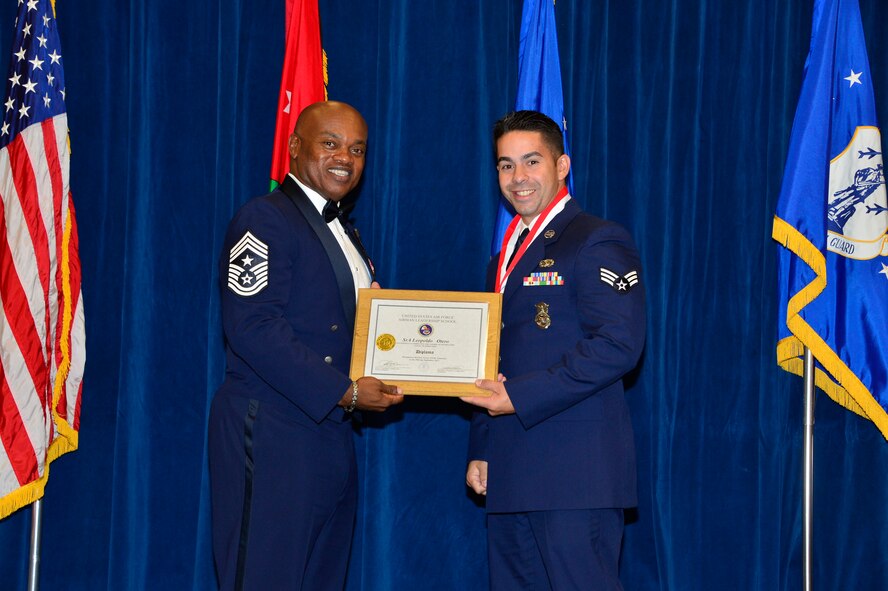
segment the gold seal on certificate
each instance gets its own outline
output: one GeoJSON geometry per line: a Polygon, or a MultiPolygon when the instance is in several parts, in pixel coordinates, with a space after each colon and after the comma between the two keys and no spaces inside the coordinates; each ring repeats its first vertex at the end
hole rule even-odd
{"type": "Polygon", "coordinates": [[[361,289],[359,293],[350,373],[353,379],[363,376],[373,376],[387,383],[401,386],[404,393],[447,396],[486,395],[490,393],[475,387],[474,382],[477,378],[495,379],[497,375],[502,294],[490,293],[402,290],[361,289]]]}
{"type": "Polygon", "coordinates": [[[381,351],[389,351],[394,348],[396,343],[396,339],[390,334],[381,334],[376,340],[376,347],[381,351]]]}

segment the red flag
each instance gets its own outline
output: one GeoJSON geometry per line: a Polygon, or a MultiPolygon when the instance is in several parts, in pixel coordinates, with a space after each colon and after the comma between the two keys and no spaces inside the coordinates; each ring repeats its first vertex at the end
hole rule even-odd
{"type": "Polygon", "coordinates": [[[287,0],[286,19],[285,54],[279,98],[271,170],[272,189],[281,182],[289,171],[288,139],[293,131],[298,116],[304,107],[315,102],[326,100],[326,59],[321,46],[319,17],[317,0],[287,0]]]}
{"type": "Polygon", "coordinates": [[[78,447],[80,400],[85,354],[85,334],[76,224],[70,192],[68,134],[61,50],[53,10],[49,0],[33,0],[19,5],[11,62],[0,131],[0,330],[0,519],[43,496],[50,461],[78,447]]]}

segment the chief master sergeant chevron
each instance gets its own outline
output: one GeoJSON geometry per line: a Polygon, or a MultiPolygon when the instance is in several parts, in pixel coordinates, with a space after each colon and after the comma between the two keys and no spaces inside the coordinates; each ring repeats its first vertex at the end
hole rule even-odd
{"type": "Polygon", "coordinates": [[[477,494],[486,495],[491,590],[537,589],[597,591],[622,589],[617,575],[624,522],[623,509],[636,505],[636,473],[633,434],[621,379],[638,364],[645,337],[645,305],[639,258],[629,234],[621,226],[584,213],[564,186],[570,167],[559,126],[543,114],[531,110],[507,114],[493,126],[500,189],[518,213],[508,229],[499,258],[490,262],[487,279],[489,289],[503,293],[500,380],[479,380],[476,384],[493,395],[462,399],[483,408],[473,415],[466,482],[477,494]]]}
{"type": "Polygon", "coordinates": [[[213,551],[221,589],[268,590],[343,590],[357,504],[356,460],[349,417],[357,409],[379,411],[404,400],[397,389],[369,376],[353,382],[348,376],[357,288],[371,286],[374,269],[350,223],[343,218],[338,202],[356,187],[363,171],[367,144],[367,126],[360,114],[348,104],[324,101],[304,108],[289,139],[290,174],[275,192],[248,201],[230,222],[219,264],[227,366],[225,379],[213,400],[209,424],[209,453],[212,499],[213,551]]]}

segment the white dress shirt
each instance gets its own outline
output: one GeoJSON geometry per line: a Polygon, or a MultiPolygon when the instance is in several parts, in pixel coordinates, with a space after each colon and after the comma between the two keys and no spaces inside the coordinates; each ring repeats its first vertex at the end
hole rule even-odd
{"type": "MultiPolygon", "coordinates": [[[[356,301],[359,288],[369,288],[371,284],[371,275],[363,258],[352,241],[347,234],[339,219],[325,224],[337,241],[347,261],[354,280],[356,301]]],[[[290,173],[291,176],[308,197],[319,213],[323,214],[323,209],[328,201],[318,193],[307,186],[290,173]]]]}

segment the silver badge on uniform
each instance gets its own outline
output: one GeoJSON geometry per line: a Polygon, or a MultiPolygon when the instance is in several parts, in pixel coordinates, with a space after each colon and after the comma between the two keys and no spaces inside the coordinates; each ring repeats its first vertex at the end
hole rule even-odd
{"type": "Polygon", "coordinates": [[[235,293],[242,296],[253,296],[261,291],[268,285],[268,246],[253,235],[248,230],[241,239],[231,248],[230,253],[228,271],[228,287],[235,293]]]}
{"type": "Polygon", "coordinates": [[[622,276],[611,270],[601,267],[600,270],[600,277],[603,282],[611,286],[616,291],[622,293],[628,293],[638,282],[638,275],[637,271],[633,270],[622,276]]]}

